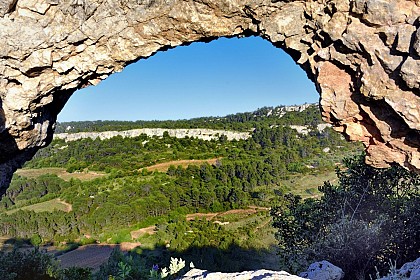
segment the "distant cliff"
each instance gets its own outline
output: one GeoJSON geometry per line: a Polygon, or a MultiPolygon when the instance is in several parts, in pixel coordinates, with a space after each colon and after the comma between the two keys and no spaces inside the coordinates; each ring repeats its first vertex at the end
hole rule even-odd
{"type": "MultiPolygon", "coordinates": [[[[179,129],[157,128],[143,128],[141,129],[135,129],[123,131],[86,132],[68,133],[58,133],[54,134],[54,139],[62,139],[66,141],[74,141],[87,138],[96,139],[98,138],[102,140],[120,136],[124,138],[128,137],[129,138],[140,136],[141,134],[145,134],[150,137],[156,136],[161,138],[166,130],[169,136],[179,138],[191,137],[209,141],[213,139],[217,139],[221,136],[224,135],[228,141],[237,140],[245,140],[251,137],[251,132],[243,132],[224,130],[219,130],[199,128],[193,129],[179,129]]],[[[296,130],[300,134],[308,134],[311,130],[308,126],[290,125],[289,127],[296,130]]],[[[321,132],[327,127],[331,127],[331,124],[317,124],[317,130],[321,132]]],[[[296,106],[297,111],[302,106],[296,106]]]]}
{"type": "Polygon", "coordinates": [[[248,132],[241,132],[221,130],[203,129],[174,129],[152,128],[145,128],[141,129],[136,129],[124,131],[116,131],[94,132],[65,133],[59,133],[54,135],[54,139],[62,139],[66,141],[75,141],[81,139],[89,138],[94,139],[98,138],[102,140],[107,139],[118,136],[125,137],[136,137],[145,134],[150,137],[155,136],[162,137],[165,131],[168,131],[169,136],[178,138],[191,137],[206,140],[218,139],[222,135],[226,136],[227,140],[231,141],[234,140],[244,140],[250,138],[251,134],[248,132]]]}
{"type": "MultiPolygon", "coordinates": [[[[120,136],[124,138],[128,137],[129,138],[140,136],[141,134],[145,134],[150,137],[156,136],[161,138],[166,130],[169,136],[179,138],[191,137],[209,141],[213,139],[219,139],[220,136],[224,135],[228,141],[237,140],[245,140],[251,137],[251,132],[243,132],[223,130],[204,129],[200,128],[194,129],[178,129],[156,128],[144,128],[142,129],[135,129],[123,131],[86,132],[70,133],[60,133],[54,134],[54,139],[62,139],[66,141],[76,141],[82,139],[90,138],[94,140],[98,138],[102,140],[120,136]]],[[[306,135],[311,129],[307,126],[290,125],[289,127],[296,130],[300,134],[306,135]]],[[[327,127],[331,127],[331,124],[317,124],[317,130],[321,132],[327,127]]]]}

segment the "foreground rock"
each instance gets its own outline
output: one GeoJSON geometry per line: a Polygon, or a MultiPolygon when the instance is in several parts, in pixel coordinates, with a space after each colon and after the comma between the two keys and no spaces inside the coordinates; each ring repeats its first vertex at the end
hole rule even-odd
{"type": "Polygon", "coordinates": [[[312,263],[306,272],[301,273],[299,276],[292,275],[284,271],[259,270],[253,271],[248,271],[233,273],[210,272],[205,270],[195,269],[191,270],[179,279],[186,280],[231,280],[246,280],[253,279],[276,280],[303,280],[307,279],[316,280],[341,280],[344,276],[344,272],[339,267],[335,266],[327,261],[312,263]]]}
{"type": "Polygon", "coordinates": [[[362,141],[366,147],[367,161],[376,167],[385,167],[394,162],[420,172],[420,32],[418,26],[420,11],[419,0],[330,0],[297,1],[291,0],[184,0],[117,0],[113,1],[93,0],[44,1],[28,0],[4,0],[0,6],[0,193],[4,192],[15,169],[32,157],[38,149],[50,143],[57,115],[75,90],[98,83],[133,62],[150,56],[159,51],[197,41],[207,41],[224,36],[260,36],[289,53],[315,84],[320,96],[323,118],[350,140],[362,141]]]}
{"type": "Polygon", "coordinates": [[[253,279],[270,280],[305,280],[305,279],[288,273],[283,271],[271,271],[267,270],[249,271],[234,273],[208,272],[204,270],[196,269],[192,269],[187,273],[179,279],[186,280],[245,280],[253,279]]]}
{"type": "Polygon", "coordinates": [[[307,271],[305,272],[300,273],[299,276],[307,279],[316,280],[340,280],[344,277],[344,273],[342,269],[334,265],[327,261],[322,261],[320,262],[316,262],[310,265],[307,271]]]}

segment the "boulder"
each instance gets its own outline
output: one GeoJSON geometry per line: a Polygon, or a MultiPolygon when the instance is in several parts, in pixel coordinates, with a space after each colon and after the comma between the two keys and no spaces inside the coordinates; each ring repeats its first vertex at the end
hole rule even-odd
{"type": "Polygon", "coordinates": [[[325,261],[316,262],[312,264],[308,267],[308,270],[299,274],[299,276],[307,279],[316,280],[340,280],[344,277],[344,273],[342,269],[334,265],[329,262],[324,260],[325,261]]]}
{"type": "Polygon", "coordinates": [[[196,269],[192,269],[183,276],[178,279],[183,280],[248,280],[252,279],[267,280],[303,280],[305,279],[288,273],[283,271],[258,270],[256,271],[248,271],[232,273],[211,272],[204,270],[196,269]]]}

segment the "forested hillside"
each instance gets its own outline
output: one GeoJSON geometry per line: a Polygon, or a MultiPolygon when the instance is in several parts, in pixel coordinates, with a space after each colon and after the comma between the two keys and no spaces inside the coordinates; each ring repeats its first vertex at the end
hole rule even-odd
{"type": "Polygon", "coordinates": [[[100,121],[66,122],[57,124],[56,133],[70,132],[68,133],[81,132],[120,131],[133,129],[146,128],[198,128],[221,129],[225,129],[243,131],[248,131],[256,127],[275,125],[303,125],[316,126],[316,124],[322,123],[320,112],[317,104],[307,104],[298,106],[287,106],[265,107],[258,109],[253,112],[238,113],[221,117],[204,117],[185,120],[151,121],[100,121]]]}
{"type": "MultiPolygon", "coordinates": [[[[54,140],[49,147],[42,150],[15,175],[10,187],[0,201],[0,233],[7,238],[29,240],[35,245],[52,242],[58,246],[71,243],[120,243],[126,241],[141,241],[143,249],[156,250],[166,261],[170,255],[185,254],[191,259],[206,252],[224,251],[219,260],[230,259],[221,270],[249,269],[255,266],[255,262],[241,262],[238,258],[255,254],[254,250],[273,253],[271,246],[275,243],[268,209],[280,201],[281,195],[290,192],[308,197],[319,197],[317,181],[307,179],[307,183],[300,185],[295,182],[304,178],[330,178],[344,156],[360,153],[361,147],[354,143],[348,143],[328,126],[321,131],[316,127],[320,122],[318,107],[309,105],[304,111],[284,111],[283,107],[260,109],[252,113],[237,114],[221,118],[204,118],[181,121],[147,122],[88,122],[59,124],[57,131],[69,132],[84,131],[123,130],[142,127],[168,127],[219,128],[251,131],[251,137],[245,140],[229,141],[222,135],[217,139],[207,141],[193,138],[174,138],[166,134],[161,137],[150,137],[143,135],[131,138],[116,137],[105,140],[84,139],[75,141],[54,140]],[[187,221],[187,214],[194,215],[198,213],[216,213],[217,219],[211,221],[199,215],[192,221],[187,221]],[[303,134],[289,126],[302,125],[308,128],[309,133],[303,134]],[[133,233],[149,227],[154,229],[147,234],[137,235],[133,233]],[[236,258],[230,255],[237,251],[236,258]],[[202,248],[196,252],[191,248],[202,248]]],[[[215,258],[201,262],[202,268],[216,268],[215,258]]]]}

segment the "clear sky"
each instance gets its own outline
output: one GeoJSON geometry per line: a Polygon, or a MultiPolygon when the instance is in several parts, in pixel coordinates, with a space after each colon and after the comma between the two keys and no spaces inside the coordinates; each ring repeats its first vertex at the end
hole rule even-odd
{"type": "Polygon", "coordinates": [[[281,50],[274,47],[269,42],[257,37],[248,38],[223,38],[207,43],[197,43],[172,49],[165,52],[160,52],[149,58],[130,65],[121,72],[112,75],[97,86],[92,86],[75,92],[59,116],[57,121],[104,120],[153,120],[186,119],[204,116],[222,116],[233,113],[251,111],[264,106],[289,105],[318,102],[319,98],[314,86],[303,70],[299,68],[289,56],[281,50]]]}

